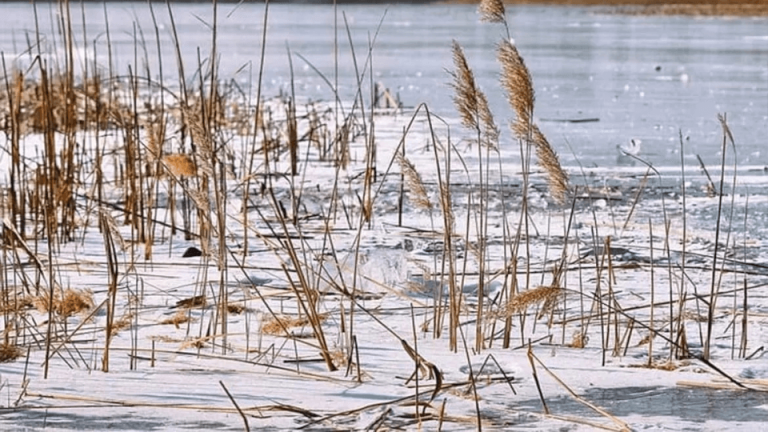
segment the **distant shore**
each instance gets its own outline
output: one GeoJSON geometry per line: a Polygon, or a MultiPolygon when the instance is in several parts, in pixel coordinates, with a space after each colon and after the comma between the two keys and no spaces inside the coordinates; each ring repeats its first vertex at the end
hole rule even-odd
{"type": "MultiPolygon", "coordinates": [[[[768,0],[675,0],[671,1],[665,0],[504,0],[505,4],[569,5],[574,6],[596,6],[611,7],[611,10],[620,13],[644,15],[685,15],[708,16],[768,16],[768,0]]],[[[480,2],[469,0],[446,0],[442,3],[471,4],[480,2]]]]}

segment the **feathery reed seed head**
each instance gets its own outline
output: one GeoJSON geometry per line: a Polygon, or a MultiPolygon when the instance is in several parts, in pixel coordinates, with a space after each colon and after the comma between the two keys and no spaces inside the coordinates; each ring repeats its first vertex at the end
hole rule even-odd
{"type": "Polygon", "coordinates": [[[478,10],[482,22],[503,23],[506,21],[505,16],[505,8],[502,0],[481,0],[478,10]]]}
{"type": "Polygon", "coordinates": [[[188,155],[181,153],[175,153],[164,156],[163,160],[169,171],[176,177],[187,176],[195,176],[197,172],[195,164],[192,158],[188,155]]]}
{"type": "Polygon", "coordinates": [[[414,205],[419,208],[431,210],[433,206],[429,198],[425,187],[420,175],[411,161],[402,155],[398,155],[398,160],[408,188],[411,193],[409,196],[414,205]]]}
{"type": "Polygon", "coordinates": [[[532,119],[535,97],[531,76],[523,60],[515,46],[507,40],[502,40],[498,47],[498,60],[502,67],[501,84],[507,94],[509,104],[514,110],[519,120],[525,123],[530,123],[532,119]]]}
{"type": "Polygon", "coordinates": [[[461,47],[454,39],[452,48],[455,71],[451,72],[453,79],[451,86],[455,89],[454,104],[462,119],[462,125],[468,128],[478,130],[482,129],[482,136],[480,144],[497,152],[500,132],[496,125],[488,104],[487,98],[483,92],[477,87],[473,73],[469,66],[461,47]]]}
{"type": "Polygon", "coordinates": [[[461,117],[463,125],[468,128],[477,129],[479,125],[477,117],[478,105],[477,94],[474,77],[472,72],[468,65],[466,58],[460,45],[454,40],[452,45],[453,59],[455,71],[451,73],[454,79],[452,85],[455,91],[455,95],[453,99],[455,106],[461,117]]]}
{"type": "Polygon", "coordinates": [[[532,135],[539,165],[546,171],[547,175],[550,193],[557,203],[564,204],[568,189],[568,177],[560,164],[558,156],[536,124],[532,124],[532,135]]]}
{"type": "Polygon", "coordinates": [[[552,286],[541,286],[516,294],[498,313],[503,317],[510,317],[517,313],[525,311],[530,305],[537,304],[542,304],[544,310],[553,307],[555,301],[566,291],[561,288],[552,286]]]}

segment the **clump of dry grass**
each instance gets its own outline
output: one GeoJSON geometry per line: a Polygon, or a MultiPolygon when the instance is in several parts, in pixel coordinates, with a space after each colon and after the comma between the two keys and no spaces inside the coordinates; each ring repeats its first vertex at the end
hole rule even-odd
{"type": "Polygon", "coordinates": [[[192,177],[196,175],[197,169],[193,159],[189,155],[181,153],[172,153],[174,154],[169,154],[163,157],[163,161],[168,169],[174,176],[179,177],[185,176],[188,177],[192,177]]]}
{"type": "Polygon", "coordinates": [[[8,343],[2,343],[0,346],[0,363],[6,363],[14,361],[19,358],[24,354],[21,349],[15,345],[8,343]]]}
{"type": "Polygon", "coordinates": [[[499,316],[503,318],[507,318],[524,311],[530,306],[536,304],[542,304],[541,315],[553,309],[558,299],[565,293],[564,289],[553,286],[542,286],[525,291],[516,295],[503,307],[498,312],[499,316]]]}
{"type": "Polygon", "coordinates": [[[199,295],[177,301],[173,307],[174,308],[185,308],[190,309],[192,308],[203,307],[207,304],[207,300],[205,295],[199,295]]]}
{"type": "Polygon", "coordinates": [[[501,83],[502,87],[507,93],[508,102],[515,112],[519,123],[527,124],[531,122],[533,112],[535,97],[531,76],[523,59],[520,55],[517,49],[510,41],[502,40],[498,47],[497,52],[498,60],[502,66],[501,83]]]}
{"type": "Polygon", "coordinates": [[[173,324],[177,329],[180,328],[180,324],[183,324],[191,321],[191,319],[186,311],[180,309],[175,315],[160,322],[160,324],[165,325],[173,324]]]}
{"type": "Polygon", "coordinates": [[[134,318],[134,314],[131,312],[129,312],[124,314],[121,318],[113,322],[111,329],[111,335],[114,336],[121,331],[130,327],[134,318]]]}
{"type": "MultiPolygon", "coordinates": [[[[310,324],[310,320],[306,317],[295,317],[284,315],[277,316],[277,315],[265,320],[261,328],[262,333],[277,336],[283,335],[285,331],[293,328],[304,327],[310,324]]],[[[320,314],[318,318],[321,323],[327,318],[327,314],[320,314]]]]}
{"type": "MultiPolygon", "coordinates": [[[[62,292],[61,296],[54,295],[52,306],[53,311],[58,315],[65,318],[88,311],[94,307],[93,296],[92,291],[67,288],[62,292]]],[[[47,313],[51,304],[48,292],[43,292],[34,299],[33,303],[39,312],[43,313],[47,313]]]]}
{"type": "Polygon", "coordinates": [[[20,296],[17,298],[12,298],[6,299],[0,298],[0,313],[19,313],[24,309],[36,307],[35,299],[25,296],[20,296]]]}
{"type": "Polygon", "coordinates": [[[586,347],[589,341],[589,336],[582,332],[574,332],[572,340],[568,345],[569,347],[582,349],[586,347]]]}
{"type": "Polygon", "coordinates": [[[563,169],[559,161],[559,157],[554,150],[538,127],[534,124],[532,127],[534,143],[539,164],[547,173],[547,178],[550,191],[554,199],[560,203],[564,203],[568,192],[568,178],[567,174],[563,169]]]}
{"type": "Polygon", "coordinates": [[[228,303],[227,308],[228,313],[235,314],[239,314],[243,313],[246,309],[245,305],[233,303],[228,303]]]}

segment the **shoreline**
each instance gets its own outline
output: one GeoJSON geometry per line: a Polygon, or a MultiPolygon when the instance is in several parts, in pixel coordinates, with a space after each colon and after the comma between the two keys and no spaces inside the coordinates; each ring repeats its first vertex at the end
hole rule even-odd
{"type": "MultiPolygon", "coordinates": [[[[671,1],[659,0],[503,0],[506,5],[572,6],[602,7],[604,12],[611,13],[634,15],[705,16],[763,17],[768,16],[768,0],[738,0],[734,1],[712,0],[675,0],[671,1]]],[[[446,0],[441,3],[454,4],[477,4],[479,1],[463,0],[446,0]]]]}

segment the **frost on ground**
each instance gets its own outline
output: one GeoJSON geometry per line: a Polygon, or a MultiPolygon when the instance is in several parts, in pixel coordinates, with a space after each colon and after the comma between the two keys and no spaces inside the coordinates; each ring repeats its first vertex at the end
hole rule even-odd
{"type": "MultiPolygon", "coordinates": [[[[706,194],[706,177],[689,166],[684,214],[681,184],[669,173],[643,180],[645,170],[582,173],[577,166],[568,169],[575,185],[568,204],[560,207],[549,200],[544,179],[534,172],[525,209],[519,155],[509,152],[484,159],[486,196],[480,214],[477,148],[465,141],[451,141],[459,126],[430,125],[424,111],[377,114],[350,135],[346,166],[323,159],[317,144],[300,146],[300,170],[291,177],[289,157],[275,151],[268,171],[258,159],[251,170],[243,169],[249,153],[234,133],[225,140],[232,168],[208,168],[227,174],[218,186],[226,198],[216,205],[215,191],[200,199],[199,170],[189,177],[165,175],[141,178],[156,189],[141,196],[153,203],[154,235],[138,236],[148,217],[134,224],[126,208],[128,184],[119,180],[126,149],[121,140],[110,139],[103,150],[101,199],[96,195],[95,176],[84,175],[76,187],[75,226],[70,239],[59,238],[50,249],[41,221],[30,220],[23,236],[8,215],[3,221],[3,352],[13,352],[0,367],[4,397],[0,424],[18,429],[85,430],[243,429],[286,430],[432,429],[463,430],[476,428],[556,430],[621,429],[760,429],[768,406],[768,367],[763,366],[766,314],[764,233],[746,229],[759,216],[766,197],[731,191],[724,199],[719,236],[714,231],[719,199],[706,194]],[[420,174],[424,197],[419,204],[402,170],[401,153],[420,174]],[[440,184],[450,183],[451,243],[447,246],[440,184]],[[483,279],[478,278],[478,225],[481,217],[486,227],[483,279]],[[366,159],[366,132],[376,130],[376,160],[366,159]],[[247,204],[242,201],[247,172],[255,173],[247,204]],[[413,118],[413,126],[404,136],[401,128],[413,118]],[[450,320],[454,301],[458,320],[450,320]]],[[[37,166],[43,138],[32,134],[23,141],[27,167],[37,166]]],[[[266,104],[271,113],[286,112],[282,101],[274,100],[266,104]]],[[[82,132],[83,148],[92,148],[96,135],[82,132]]],[[[307,131],[308,121],[299,121],[298,131],[307,131]]],[[[4,171],[12,163],[4,153],[4,171]]]]}

